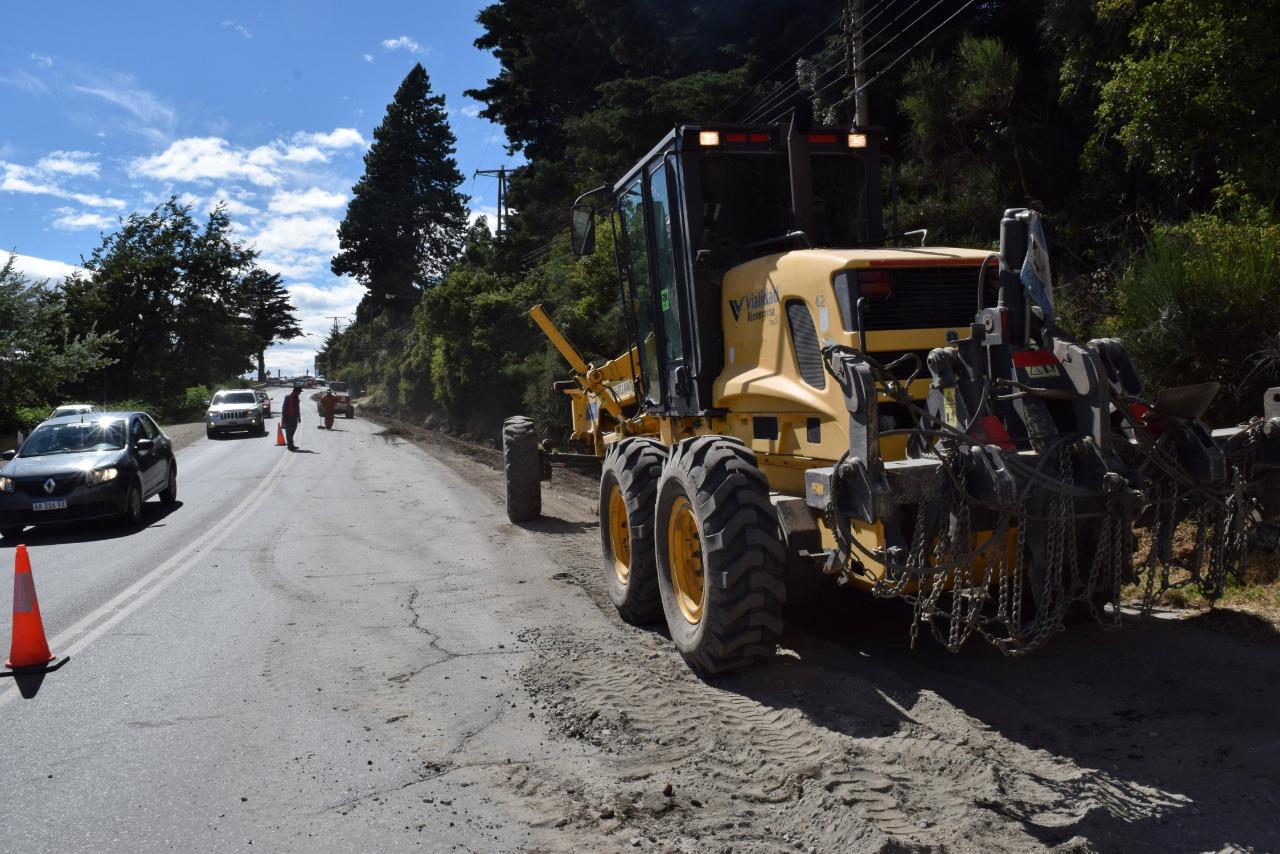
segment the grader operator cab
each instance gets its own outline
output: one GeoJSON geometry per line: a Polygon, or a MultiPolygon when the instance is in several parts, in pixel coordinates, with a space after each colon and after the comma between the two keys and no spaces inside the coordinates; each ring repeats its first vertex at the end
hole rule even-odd
{"type": "Polygon", "coordinates": [[[540,513],[540,484],[557,464],[599,464],[601,547],[611,597],[623,618],[639,624],[663,620],[688,664],[704,674],[727,670],[773,654],[786,600],[810,597],[826,580],[909,602],[913,643],[922,626],[953,651],[976,633],[1010,654],[1028,653],[1061,628],[1073,605],[1118,625],[1121,585],[1137,581],[1148,609],[1155,594],[1176,583],[1195,583],[1212,599],[1244,561],[1250,524],[1279,513],[1280,394],[1267,393],[1267,419],[1212,432],[1199,421],[1218,389],[1211,383],[1146,395],[1122,341],[1107,338],[1080,344],[1056,325],[1044,235],[1034,211],[1006,210],[999,229],[1000,251],[900,244],[907,235],[885,234],[877,131],[788,126],[683,126],[674,130],[617,183],[582,196],[572,211],[574,251],[592,252],[597,216],[606,215],[613,231],[629,340],[626,352],[603,366],[588,365],[539,306],[530,313],[574,369],[556,388],[571,398],[574,454],[545,450],[528,418],[508,418],[503,435],[509,517],[522,522],[540,513]],[[1193,551],[1175,553],[1172,534],[1180,524],[1195,531],[1193,551]]]}

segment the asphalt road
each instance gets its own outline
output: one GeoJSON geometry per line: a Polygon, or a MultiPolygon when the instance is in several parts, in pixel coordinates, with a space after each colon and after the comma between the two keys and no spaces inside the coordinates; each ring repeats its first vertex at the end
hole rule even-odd
{"type": "MultiPolygon", "coordinates": [[[[198,439],[178,452],[180,505],[168,513],[154,499],[145,505],[145,525],[136,531],[105,525],[25,533],[45,627],[55,653],[72,655],[70,664],[47,678],[35,700],[19,699],[11,683],[0,683],[0,726],[6,746],[0,772],[3,849],[16,851],[239,850],[251,844],[273,850],[519,849],[529,845],[527,822],[513,820],[485,787],[469,785],[466,773],[441,774],[446,766],[537,759],[543,750],[511,675],[519,628],[556,618],[562,599],[526,595],[518,576],[544,579],[556,571],[547,557],[514,541],[500,507],[442,464],[362,419],[339,419],[332,432],[320,430],[308,400],[296,454],[275,446],[275,425],[267,438],[198,439]],[[477,584],[477,576],[497,566],[508,576],[501,585],[477,584]],[[484,730],[508,730],[498,739],[474,740],[484,730]]],[[[0,561],[11,567],[13,544],[5,542],[0,561]]]]}
{"type": "MultiPolygon", "coordinates": [[[[274,446],[274,435],[207,441],[198,425],[177,428],[180,505],[168,512],[153,500],[136,531],[106,525],[26,534],[46,628],[54,651],[73,658],[28,701],[0,682],[0,851],[523,851],[822,852],[1171,852],[1280,850],[1280,736],[1280,633],[1272,623],[1243,613],[1215,612],[1128,623],[1119,632],[1075,624],[1032,657],[1007,659],[979,642],[952,656],[926,637],[911,650],[904,607],[833,588],[814,607],[787,611],[788,629],[772,662],[704,681],[685,666],[660,627],[636,628],[619,621],[605,591],[593,481],[558,473],[543,492],[543,518],[515,527],[504,516],[500,454],[409,429],[384,430],[360,417],[321,431],[308,399],[296,454],[274,446]]],[[[9,598],[0,592],[0,631],[7,637],[9,598]]],[[[12,543],[3,542],[0,567],[11,566],[12,543]]]]}

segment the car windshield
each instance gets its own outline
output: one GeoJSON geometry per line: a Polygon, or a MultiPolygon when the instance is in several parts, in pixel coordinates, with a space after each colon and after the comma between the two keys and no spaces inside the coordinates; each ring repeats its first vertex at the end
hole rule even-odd
{"type": "Polygon", "coordinates": [[[123,420],[96,420],[73,423],[52,425],[47,424],[36,428],[24,443],[18,457],[33,457],[55,454],[74,453],[123,449],[125,440],[125,426],[123,420]]]}
{"type": "Polygon", "coordinates": [[[232,392],[220,392],[213,398],[212,405],[227,404],[257,404],[257,398],[253,391],[234,391],[232,392]]]}
{"type": "Polygon", "coordinates": [[[333,382],[329,384],[329,388],[336,394],[346,394],[348,390],[346,382],[333,382]]]}

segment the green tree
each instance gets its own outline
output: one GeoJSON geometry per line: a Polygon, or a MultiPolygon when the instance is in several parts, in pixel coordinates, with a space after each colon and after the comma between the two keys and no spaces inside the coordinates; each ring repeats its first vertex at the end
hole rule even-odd
{"type": "Polygon", "coordinates": [[[49,404],[69,386],[111,363],[106,351],[114,342],[114,336],[91,329],[79,334],[73,331],[60,292],[45,282],[33,283],[17,271],[12,253],[0,268],[0,385],[5,391],[0,397],[0,428],[17,427],[15,414],[18,407],[49,404]]]}
{"type": "Polygon", "coordinates": [[[444,96],[433,96],[427,72],[417,63],[401,83],[382,123],[374,131],[374,143],[364,157],[365,173],[353,189],[353,197],[338,231],[340,250],[330,264],[335,275],[351,275],[369,289],[358,310],[357,319],[367,319],[386,312],[399,317],[407,316],[425,288],[438,281],[460,250],[466,225],[466,199],[457,189],[463,180],[454,159],[455,138],[447,122],[444,96]]]}
{"type": "MultiPolygon", "coordinates": [[[[1280,3],[1275,0],[1158,0],[1141,9],[1129,36],[1129,49],[1111,68],[1112,76],[1101,88],[1095,147],[1113,138],[1123,147],[1130,165],[1149,173],[1166,186],[1165,201],[1181,210],[1207,209],[1213,202],[1213,191],[1224,183],[1237,182],[1256,198],[1274,200],[1280,193],[1280,171],[1272,154],[1280,141],[1280,115],[1275,106],[1280,97],[1280,3]]],[[[1127,14],[1127,4],[1098,0],[1100,16],[1127,14]]]]}
{"type": "Polygon", "coordinates": [[[84,264],[84,272],[69,277],[61,289],[73,327],[82,333],[99,327],[116,333],[108,352],[114,361],[95,385],[115,397],[138,397],[157,400],[175,397],[192,385],[211,385],[246,371],[263,349],[264,330],[252,328],[256,294],[261,291],[270,306],[272,278],[256,267],[257,252],[233,238],[229,216],[220,207],[211,212],[202,228],[191,215],[191,209],[171,198],[146,214],[135,213],[124,219],[117,231],[105,236],[84,264]]]}
{"type": "Polygon", "coordinates": [[[241,300],[243,316],[257,348],[256,353],[258,378],[260,382],[266,379],[265,350],[274,343],[294,339],[303,335],[287,290],[283,287],[280,276],[255,267],[243,279],[241,285],[241,300]]]}

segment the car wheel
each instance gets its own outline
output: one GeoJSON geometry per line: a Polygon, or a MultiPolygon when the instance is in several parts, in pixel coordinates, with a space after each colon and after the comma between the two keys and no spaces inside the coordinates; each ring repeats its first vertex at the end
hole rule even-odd
{"type": "Polygon", "coordinates": [[[120,521],[124,526],[135,526],[141,523],[142,515],[142,491],[139,482],[135,481],[130,485],[126,500],[125,507],[122,513],[120,521]]]}
{"type": "Polygon", "coordinates": [[[0,538],[12,540],[20,536],[25,527],[22,526],[16,526],[12,527],[7,527],[0,529],[0,538]]]}
{"type": "Polygon", "coordinates": [[[207,438],[212,439],[216,439],[218,434],[214,429],[207,427],[206,432],[207,438]]]}
{"type": "Polygon", "coordinates": [[[175,463],[170,462],[169,467],[168,479],[165,488],[160,494],[160,499],[163,504],[168,505],[174,505],[177,501],[177,471],[175,463]]]}

